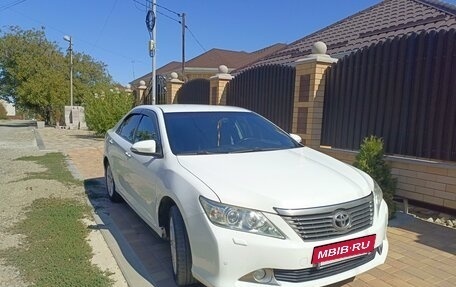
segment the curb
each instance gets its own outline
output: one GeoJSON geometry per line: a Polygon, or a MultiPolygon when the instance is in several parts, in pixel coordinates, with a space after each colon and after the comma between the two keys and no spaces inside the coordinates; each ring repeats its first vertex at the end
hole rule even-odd
{"type": "Polygon", "coordinates": [[[133,287],[155,287],[145,279],[140,273],[147,274],[147,270],[136,255],[120,231],[112,221],[107,214],[102,211],[99,213],[96,212],[88,198],[86,198],[89,205],[92,206],[92,214],[97,225],[108,227],[100,229],[104,239],[117,263],[128,285],[133,287]],[[127,257],[133,263],[128,263],[127,257]],[[132,265],[136,266],[136,269],[132,267],[132,265]]]}
{"type": "Polygon", "coordinates": [[[40,151],[41,150],[45,150],[45,145],[43,140],[41,136],[37,130],[38,129],[33,128],[33,130],[35,137],[36,143],[40,151]]]}
{"type": "MultiPolygon", "coordinates": [[[[149,281],[153,280],[150,278],[145,278],[139,273],[148,274],[147,270],[141,262],[124,237],[121,232],[112,221],[108,214],[107,214],[102,211],[102,210],[98,213],[87,195],[85,199],[91,210],[91,214],[97,226],[104,227],[99,229],[103,237],[125,280],[128,286],[135,287],[155,287],[149,281]]],[[[66,162],[69,170],[75,179],[83,181],[85,180],[71,160],[67,157],[66,162]]]]}

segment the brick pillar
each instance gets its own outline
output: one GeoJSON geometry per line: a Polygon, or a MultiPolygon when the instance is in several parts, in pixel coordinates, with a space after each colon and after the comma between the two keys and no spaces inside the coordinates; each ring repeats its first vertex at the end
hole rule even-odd
{"type": "Polygon", "coordinates": [[[143,104],[143,101],[144,93],[147,88],[146,84],[145,86],[145,81],[141,80],[139,83],[139,87],[138,85],[137,90],[135,101],[135,106],[143,104]]]}
{"type": "Polygon", "coordinates": [[[228,82],[232,80],[233,76],[231,76],[228,72],[228,68],[224,65],[220,65],[219,68],[219,73],[214,76],[210,78],[210,105],[226,105],[226,91],[225,89],[228,82]]]}
{"type": "Polygon", "coordinates": [[[182,86],[184,82],[178,79],[178,74],[175,72],[173,72],[169,75],[171,76],[171,80],[167,81],[166,87],[167,89],[166,94],[167,92],[166,98],[166,102],[167,104],[171,104],[176,103],[176,95],[178,91],[182,86]]]}
{"type": "Polygon", "coordinates": [[[312,47],[312,54],[296,61],[296,74],[294,98],[293,113],[292,132],[301,136],[303,144],[313,148],[319,148],[320,146],[322,124],[323,106],[325,82],[324,75],[326,69],[338,60],[333,58],[326,54],[327,46],[322,42],[316,42],[312,47]]]}

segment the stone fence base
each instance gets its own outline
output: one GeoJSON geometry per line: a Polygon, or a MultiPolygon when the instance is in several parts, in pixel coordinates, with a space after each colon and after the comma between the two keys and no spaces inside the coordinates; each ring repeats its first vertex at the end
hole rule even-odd
{"type": "MultiPolygon", "coordinates": [[[[456,210],[456,163],[448,162],[441,162],[430,160],[393,156],[387,156],[386,160],[391,166],[393,175],[398,181],[396,195],[403,198],[414,200],[456,210]]],[[[352,165],[358,152],[321,147],[319,151],[352,165]]]]}

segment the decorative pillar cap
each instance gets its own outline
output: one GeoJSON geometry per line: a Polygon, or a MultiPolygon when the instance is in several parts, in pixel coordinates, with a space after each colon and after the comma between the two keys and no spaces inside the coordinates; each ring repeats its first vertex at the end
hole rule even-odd
{"type": "Polygon", "coordinates": [[[338,61],[338,59],[333,58],[326,54],[327,50],[327,46],[324,42],[320,41],[318,41],[313,44],[311,49],[312,53],[312,54],[308,55],[303,58],[297,60],[296,63],[314,61],[328,63],[334,63],[338,61]]]}
{"type": "Polygon", "coordinates": [[[138,89],[143,90],[145,90],[147,88],[146,85],[145,81],[143,80],[142,79],[139,83],[138,89]]]}
{"type": "Polygon", "coordinates": [[[184,82],[178,79],[178,74],[176,72],[172,72],[171,74],[170,72],[170,82],[173,83],[182,83],[184,82]]]}
{"type": "Polygon", "coordinates": [[[214,76],[210,77],[210,79],[214,79],[229,80],[233,79],[233,76],[228,73],[229,70],[227,66],[225,65],[220,65],[218,68],[219,72],[214,76]]]}
{"type": "Polygon", "coordinates": [[[132,85],[128,84],[126,86],[125,92],[130,93],[132,92],[131,86],[132,85]]]}
{"type": "Polygon", "coordinates": [[[228,67],[225,65],[220,65],[218,68],[220,74],[228,74],[228,67]]]}
{"type": "Polygon", "coordinates": [[[324,42],[320,41],[318,41],[313,44],[311,50],[313,55],[314,54],[326,54],[327,50],[327,46],[324,42]]]}

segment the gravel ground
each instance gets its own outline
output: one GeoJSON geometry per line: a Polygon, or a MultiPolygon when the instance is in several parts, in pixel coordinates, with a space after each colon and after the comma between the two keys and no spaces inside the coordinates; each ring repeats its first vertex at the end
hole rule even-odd
{"type": "MultiPolygon", "coordinates": [[[[14,160],[23,156],[37,156],[45,154],[38,149],[32,127],[22,126],[12,126],[16,122],[8,122],[0,121],[0,249],[5,249],[11,247],[18,246],[22,238],[21,235],[8,233],[8,229],[20,220],[24,219],[26,209],[34,200],[39,198],[56,197],[77,199],[86,204],[86,198],[84,189],[82,185],[69,188],[58,182],[54,181],[37,179],[29,180],[25,179],[28,172],[37,172],[42,171],[42,167],[32,162],[14,160]]],[[[11,287],[15,286],[19,287],[31,285],[22,281],[18,270],[11,266],[5,266],[0,258],[0,287],[11,287]]],[[[98,236],[91,233],[88,239],[89,243],[97,240],[101,234],[98,236]]],[[[100,250],[94,249],[94,262],[97,263],[97,254],[100,254],[100,250]]],[[[102,243],[100,247],[105,247],[102,243]]],[[[102,270],[107,270],[102,266],[102,270]]]]}
{"type": "Polygon", "coordinates": [[[409,208],[409,213],[418,218],[422,220],[451,228],[456,229],[456,214],[452,214],[454,215],[444,213],[437,211],[432,210],[425,208],[410,205],[409,208]]]}

